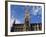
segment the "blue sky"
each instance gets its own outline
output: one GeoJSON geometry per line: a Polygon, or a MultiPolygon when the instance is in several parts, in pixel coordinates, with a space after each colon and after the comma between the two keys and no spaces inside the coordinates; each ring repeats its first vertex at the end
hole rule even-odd
{"type": "MultiPolygon", "coordinates": [[[[24,23],[24,19],[25,11],[26,7],[23,5],[11,5],[11,19],[14,18],[17,22],[22,23],[24,23]]],[[[30,23],[38,23],[42,22],[42,7],[40,6],[27,6],[29,10],[30,16],[30,23]]]]}

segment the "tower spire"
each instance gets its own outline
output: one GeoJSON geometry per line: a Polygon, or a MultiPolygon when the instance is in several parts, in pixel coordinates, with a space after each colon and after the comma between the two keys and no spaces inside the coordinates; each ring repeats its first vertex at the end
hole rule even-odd
{"type": "Polygon", "coordinates": [[[29,8],[30,7],[26,6],[25,13],[25,20],[24,27],[24,31],[28,31],[29,29],[29,8]]]}

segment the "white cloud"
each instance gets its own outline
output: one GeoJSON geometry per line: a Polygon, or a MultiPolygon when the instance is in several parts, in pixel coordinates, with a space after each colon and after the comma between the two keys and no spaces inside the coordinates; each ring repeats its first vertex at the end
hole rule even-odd
{"type": "MultiPolygon", "coordinates": [[[[37,8],[36,10],[33,6],[33,15],[37,15],[38,11],[42,8],[37,8]]],[[[41,13],[40,11],[39,13],[41,13]]]]}
{"type": "Polygon", "coordinates": [[[10,19],[10,25],[12,28],[14,20],[14,19],[10,19]]]}
{"type": "Polygon", "coordinates": [[[15,24],[20,24],[21,23],[17,18],[15,21],[15,24]]]}
{"type": "Polygon", "coordinates": [[[32,14],[37,15],[37,12],[40,10],[37,9],[32,12],[34,13],[32,14]]]}

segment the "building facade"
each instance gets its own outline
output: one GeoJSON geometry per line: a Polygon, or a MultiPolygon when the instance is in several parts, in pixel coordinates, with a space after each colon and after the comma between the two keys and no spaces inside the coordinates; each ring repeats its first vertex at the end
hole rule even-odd
{"type": "Polygon", "coordinates": [[[37,31],[42,30],[42,24],[40,23],[31,23],[29,22],[30,16],[29,10],[27,6],[25,10],[24,20],[24,24],[15,24],[15,20],[13,23],[13,26],[11,28],[11,32],[15,32],[26,31],[37,31]]]}

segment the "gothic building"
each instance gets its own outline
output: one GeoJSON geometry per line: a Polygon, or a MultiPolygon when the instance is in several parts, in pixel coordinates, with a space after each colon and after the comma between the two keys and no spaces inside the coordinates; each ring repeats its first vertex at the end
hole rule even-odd
{"type": "Polygon", "coordinates": [[[13,26],[11,28],[11,32],[15,32],[26,31],[35,31],[42,30],[42,24],[40,23],[36,23],[32,24],[29,22],[30,16],[29,10],[28,7],[26,7],[24,20],[25,20],[24,23],[25,24],[15,24],[15,20],[13,23],[13,26]]]}

